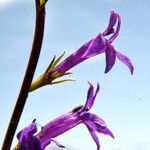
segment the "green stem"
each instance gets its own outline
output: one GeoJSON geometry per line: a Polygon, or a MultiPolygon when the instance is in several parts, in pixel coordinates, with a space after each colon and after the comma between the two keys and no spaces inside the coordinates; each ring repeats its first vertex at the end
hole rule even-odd
{"type": "Polygon", "coordinates": [[[42,44],[43,36],[44,32],[45,16],[45,4],[41,6],[40,1],[41,0],[35,0],[36,10],[36,16],[35,31],[32,48],[29,60],[24,78],[17,101],[12,114],[9,124],[4,140],[1,150],[10,150],[10,149],[14,135],[18,125],[21,115],[22,114],[29,91],[30,87],[34,74],[36,68],[40,53],[42,44]]]}

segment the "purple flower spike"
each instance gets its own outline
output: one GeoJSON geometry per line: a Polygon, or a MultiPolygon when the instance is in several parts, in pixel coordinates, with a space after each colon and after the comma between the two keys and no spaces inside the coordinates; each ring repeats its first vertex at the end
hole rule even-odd
{"type": "Polygon", "coordinates": [[[34,122],[30,125],[22,130],[22,131],[18,133],[18,136],[20,148],[19,150],[44,150],[46,146],[53,142],[58,146],[62,148],[64,148],[64,146],[59,143],[54,138],[60,135],[78,125],[82,123],[86,126],[97,146],[97,150],[101,149],[100,148],[100,145],[99,140],[96,134],[96,132],[111,136],[113,139],[114,137],[114,136],[110,130],[108,129],[106,124],[100,117],[95,114],[89,112],[89,111],[93,105],[97,94],[100,88],[98,83],[95,92],[93,86],[90,82],[89,84],[89,88],[87,94],[87,99],[85,105],[76,107],[72,111],[61,116],[55,119],[44,126],[42,128],[41,132],[37,133],[39,134],[34,135],[37,130],[36,128],[36,124],[34,122]]]}
{"type": "Polygon", "coordinates": [[[121,52],[116,51],[113,45],[111,45],[112,43],[117,37],[119,33],[121,24],[121,19],[119,15],[113,9],[111,12],[108,26],[105,31],[99,34],[94,38],[87,42],[76,51],[63,61],[59,64],[52,70],[46,74],[47,78],[49,77],[56,72],[59,72],[59,76],[63,75],[66,72],[73,67],[85,60],[99,54],[104,53],[106,54],[106,64],[105,73],[109,72],[112,68],[115,63],[116,57],[127,66],[130,70],[131,74],[133,74],[133,71],[134,69],[132,64],[128,57],[125,56],[120,53],[121,52]],[[109,36],[108,35],[112,35],[107,39],[106,40],[106,36],[109,36]],[[116,29],[113,28],[116,26],[116,29]]]}

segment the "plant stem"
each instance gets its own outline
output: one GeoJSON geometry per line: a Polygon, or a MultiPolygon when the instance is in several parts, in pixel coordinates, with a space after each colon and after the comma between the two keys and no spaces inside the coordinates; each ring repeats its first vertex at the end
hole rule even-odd
{"type": "Polygon", "coordinates": [[[21,115],[22,114],[29,91],[31,84],[35,71],[39,57],[41,49],[43,38],[44,33],[45,15],[45,4],[43,5],[40,4],[40,0],[35,0],[36,12],[35,32],[34,35],[33,43],[30,56],[29,59],[26,71],[24,78],[17,101],[12,114],[9,124],[4,140],[1,150],[10,150],[13,138],[17,128],[21,115]]]}

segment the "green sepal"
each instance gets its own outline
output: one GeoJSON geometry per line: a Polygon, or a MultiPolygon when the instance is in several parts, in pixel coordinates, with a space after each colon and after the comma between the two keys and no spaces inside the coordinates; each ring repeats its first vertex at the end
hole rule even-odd
{"type": "Polygon", "coordinates": [[[69,75],[74,73],[71,72],[65,72],[62,76],[65,75],[69,75]]]}
{"type": "Polygon", "coordinates": [[[45,4],[45,0],[40,0],[40,4],[41,6],[45,4]]]}
{"type": "Polygon", "coordinates": [[[65,52],[63,52],[52,64],[48,71],[49,72],[55,68],[58,63],[62,58],[64,56],[65,52]]]}
{"type": "Polygon", "coordinates": [[[43,86],[44,86],[45,83],[44,82],[45,77],[44,76],[44,72],[43,74],[39,76],[36,80],[33,81],[30,87],[30,90],[29,91],[31,92],[43,86]]]}
{"type": "Polygon", "coordinates": [[[68,81],[76,81],[73,79],[64,79],[62,80],[57,81],[50,83],[53,84],[57,84],[62,83],[68,81]]]}
{"type": "Polygon", "coordinates": [[[14,150],[18,150],[19,148],[19,144],[18,144],[12,149],[14,150]]]}
{"type": "Polygon", "coordinates": [[[55,62],[56,56],[54,56],[54,57],[47,68],[45,72],[45,74],[52,70],[53,69],[51,69],[54,62],[55,62]]]}
{"type": "Polygon", "coordinates": [[[57,78],[60,74],[60,72],[58,71],[56,72],[53,73],[53,75],[52,73],[50,77],[53,78],[57,78]]]}
{"type": "Polygon", "coordinates": [[[33,81],[30,88],[30,92],[35,90],[45,85],[50,84],[55,84],[67,81],[75,81],[71,79],[67,79],[58,81],[52,83],[52,81],[59,77],[66,75],[72,74],[72,72],[68,72],[61,74],[61,72],[59,71],[53,72],[53,73],[49,75],[49,74],[56,66],[62,58],[64,56],[65,52],[63,52],[56,60],[56,56],[55,55],[47,68],[44,73],[41,74],[37,79],[33,81]]]}

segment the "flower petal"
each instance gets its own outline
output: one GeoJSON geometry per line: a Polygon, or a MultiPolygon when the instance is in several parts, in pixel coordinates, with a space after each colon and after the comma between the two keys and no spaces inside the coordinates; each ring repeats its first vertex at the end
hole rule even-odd
{"type": "Polygon", "coordinates": [[[84,106],[84,109],[87,110],[88,110],[92,107],[93,103],[93,95],[94,89],[93,85],[89,82],[88,82],[90,86],[88,90],[87,96],[87,100],[84,106]]]}
{"type": "MultiPolygon", "coordinates": [[[[101,124],[94,122],[90,122],[90,126],[96,131],[103,134],[111,136],[113,139],[114,137],[114,136],[112,132],[106,127],[108,126],[101,126],[101,124]]],[[[89,122],[89,121],[88,120],[88,122],[89,122]]]]}
{"type": "Polygon", "coordinates": [[[112,36],[108,39],[108,42],[111,43],[115,40],[119,33],[121,24],[121,16],[120,18],[119,14],[115,13],[117,14],[118,21],[116,30],[112,36]]]}
{"type": "Polygon", "coordinates": [[[81,110],[79,111],[89,111],[93,105],[94,103],[94,101],[99,90],[99,84],[97,84],[97,88],[95,92],[95,95],[94,93],[94,89],[93,85],[89,82],[88,82],[90,86],[88,90],[86,103],[85,104],[81,110]]]}
{"type": "Polygon", "coordinates": [[[108,45],[105,51],[106,57],[106,64],[105,73],[108,73],[112,68],[115,63],[116,57],[116,52],[113,46],[112,45],[108,45]]]}
{"type": "Polygon", "coordinates": [[[38,150],[42,150],[40,142],[40,140],[35,136],[32,134],[36,133],[37,129],[36,125],[34,122],[27,127],[20,131],[17,135],[17,137],[19,141],[19,150],[36,150],[34,149],[38,150]]]}
{"type": "Polygon", "coordinates": [[[80,115],[80,116],[83,121],[83,123],[88,124],[90,124],[90,126],[93,130],[98,132],[104,134],[111,136],[113,139],[114,137],[114,136],[112,132],[108,129],[106,124],[100,117],[96,115],[91,113],[86,113],[86,112],[80,115]]]}
{"type": "Polygon", "coordinates": [[[113,10],[112,9],[111,13],[108,26],[106,30],[101,34],[104,36],[108,35],[112,32],[111,31],[113,28],[117,21],[118,14],[113,10]]]}
{"type": "Polygon", "coordinates": [[[105,40],[102,36],[101,32],[99,35],[94,38],[93,39],[89,45],[88,46],[88,50],[87,48],[85,52],[83,56],[82,54],[82,58],[84,58],[84,60],[97,55],[103,53],[105,50],[106,41],[105,40]]]}
{"type": "MultiPolygon", "coordinates": [[[[111,129],[110,131],[106,126],[105,128],[97,127],[97,131],[104,134],[108,135],[113,138],[115,138],[112,132],[111,133],[111,129]]],[[[97,126],[99,126],[98,124],[97,126]]]]}
{"type": "Polygon", "coordinates": [[[107,126],[103,119],[102,119],[98,116],[94,114],[85,112],[80,115],[80,116],[83,121],[84,122],[88,122],[86,121],[91,122],[93,122],[95,125],[95,123],[101,125],[99,126],[106,127],[107,126]]]}
{"type": "Polygon", "coordinates": [[[117,58],[127,66],[130,70],[131,74],[133,74],[134,70],[134,68],[132,64],[132,63],[128,57],[120,53],[121,52],[116,51],[117,58]]]}
{"type": "Polygon", "coordinates": [[[90,123],[86,122],[85,124],[89,131],[93,139],[97,146],[97,150],[101,149],[100,148],[100,145],[98,137],[93,129],[90,125],[90,123]]]}
{"type": "Polygon", "coordinates": [[[54,139],[52,137],[51,141],[53,141],[57,146],[61,148],[65,148],[65,146],[64,146],[54,139]]]}
{"type": "Polygon", "coordinates": [[[97,84],[97,88],[93,97],[94,101],[100,89],[100,86],[98,82],[97,84]]]}

